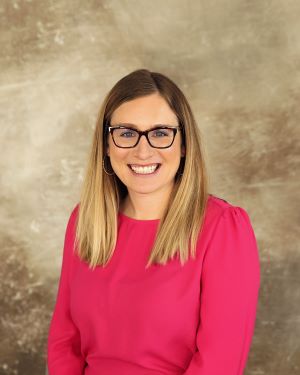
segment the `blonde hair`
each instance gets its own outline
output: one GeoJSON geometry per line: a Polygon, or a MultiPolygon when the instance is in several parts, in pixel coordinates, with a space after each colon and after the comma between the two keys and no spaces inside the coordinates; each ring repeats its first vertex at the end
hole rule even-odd
{"type": "Polygon", "coordinates": [[[179,123],[183,127],[182,142],[185,147],[185,156],[181,158],[179,170],[183,170],[182,175],[176,173],[173,190],[164,213],[159,222],[155,240],[146,268],[155,263],[164,264],[176,255],[180,257],[181,264],[188,260],[190,248],[192,256],[196,256],[196,243],[203,226],[204,217],[208,196],[208,181],[200,132],[187,99],[174,82],[164,75],[144,69],[140,69],[132,72],[118,81],[106,96],[99,112],[98,116],[85,176],[82,187],[76,220],[76,228],[75,245],[80,259],[88,262],[90,268],[94,269],[98,265],[106,266],[112,256],[117,242],[118,226],[118,215],[120,204],[127,194],[127,188],[116,175],[107,175],[102,168],[103,159],[106,154],[108,132],[106,127],[109,123],[113,113],[122,103],[144,96],[159,93],[166,101],[177,116],[179,123]]]}

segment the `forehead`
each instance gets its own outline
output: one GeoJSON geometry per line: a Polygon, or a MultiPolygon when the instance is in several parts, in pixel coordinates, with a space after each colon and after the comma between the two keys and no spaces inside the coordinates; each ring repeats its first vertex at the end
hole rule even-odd
{"type": "Polygon", "coordinates": [[[111,125],[114,125],[123,123],[130,124],[131,126],[141,130],[157,125],[178,125],[177,117],[163,97],[158,94],[152,94],[147,96],[141,97],[121,104],[113,113],[111,119],[111,125]]]}

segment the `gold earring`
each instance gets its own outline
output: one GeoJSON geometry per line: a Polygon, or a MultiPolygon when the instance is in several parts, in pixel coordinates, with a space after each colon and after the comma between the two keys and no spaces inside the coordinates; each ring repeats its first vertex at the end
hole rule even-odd
{"type": "Polygon", "coordinates": [[[105,159],[107,155],[105,155],[102,162],[103,166],[103,170],[104,170],[106,174],[110,175],[114,175],[116,173],[112,172],[114,173],[108,173],[105,168],[105,159]]]}

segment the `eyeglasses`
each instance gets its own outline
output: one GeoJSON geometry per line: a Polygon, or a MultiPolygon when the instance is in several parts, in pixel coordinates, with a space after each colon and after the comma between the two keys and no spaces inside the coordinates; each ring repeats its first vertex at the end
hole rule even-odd
{"type": "Polygon", "coordinates": [[[142,135],[146,135],[145,136],[150,146],[154,148],[168,148],[173,144],[177,131],[182,131],[181,126],[160,126],[149,130],[143,131],[136,130],[126,126],[108,126],[108,131],[111,133],[114,144],[118,147],[123,148],[131,148],[135,147],[138,143],[142,135]]]}

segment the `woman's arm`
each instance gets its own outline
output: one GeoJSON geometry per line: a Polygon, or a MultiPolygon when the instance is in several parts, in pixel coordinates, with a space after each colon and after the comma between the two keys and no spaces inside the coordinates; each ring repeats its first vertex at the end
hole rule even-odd
{"type": "Polygon", "coordinates": [[[200,321],[196,339],[197,350],[184,374],[189,375],[242,375],[245,368],[254,330],[260,283],[260,269],[258,251],[256,240],[247,212],[239,207],[231,206],[225,209],[218,222],[213,236],[204,257],[201,281],[200,321]]]}
{"type": "Polygon", "coordinates": [[[69,276],[73,252],[75,221],[77,210],[77,205],[71,213],[66,229],[62,263],[61,272],[55,307],[53,313],[49,329],[47,347],[47,362],[49,375],[82,375],[85,364],[85,361],[81,354],[80,335],[77,328],[73,322],[70,313],[70,291],[69,276]]]}

